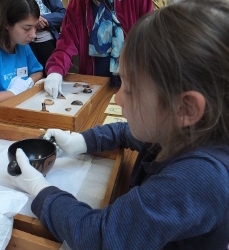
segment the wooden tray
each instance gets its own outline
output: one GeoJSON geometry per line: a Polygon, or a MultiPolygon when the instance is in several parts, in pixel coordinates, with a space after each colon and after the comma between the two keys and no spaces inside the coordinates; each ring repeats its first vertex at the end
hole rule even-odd
{"type": "MultiPolygon", "coordinates": [[[[23,215],[19,214],[15,216],[13,230],[11,239],[6,249],[31,250],[31,249],[35,250],[42,249],[48,250],[53,249],[59,249],[61,245],[59,242],[57,242],[50,232],[41,225],[38,219],[23,215]]],[[[104,152],[96,155],[107,158],[111,159],[115,159],[115,162],[113,168],[103,200],[101,206],[102,209],[108,204],[113,202],[117,195],[117,188],[119,185],[120,168],[122,160],[123,154],[123,150],[118,150],[111,152],[104,152]]],[[[32,128],[27,128],[14,125],[0,123],[0,139],[13,140],[19,140],[27,138],[38,137],[45,132],[38,129],[32,128]]]]}
{"type": "Polygon", "coordinates": [[[31,110],[27,109],[16,108],[16,106],[22,103],[28,99],[32,97],[44,89],[44,83],[39,84],[28,90],[18,95],[0,103],[0,122],[8,123],[23,126],[48,129],[46,128],[60,128],[64,130],[78,131],[80,128],[93,112],[100,101],[106,96],[109,91],[109,78],[105,77],[90,76],[75,74],[67,74],[64,80],[71,82],[85,82],[96,85],[102,85],[88,100],[74,116],[67,115],[61,114],[38,111],[31,110]]]}

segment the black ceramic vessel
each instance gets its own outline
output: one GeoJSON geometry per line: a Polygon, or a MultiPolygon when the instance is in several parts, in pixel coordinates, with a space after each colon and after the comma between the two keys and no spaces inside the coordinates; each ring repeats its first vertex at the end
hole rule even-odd
{"type": "Polygon", "coordinates": [[[9,162],[8,169],[7,169],[9,174],[15,176],[15,175],[19,175],[21,174],[21,170],[16,161],[16,152],[17,148],[21,148],[25,153],[29,159],[31,165],[39,171],[45,176],[50,170],[53,166],[55,162],[56,158],[56,146],[51,142],[47,140],[38,138],[33,138],[31,139],[26,139],[13,143],[8,149],[8,156],[9,162]]]}

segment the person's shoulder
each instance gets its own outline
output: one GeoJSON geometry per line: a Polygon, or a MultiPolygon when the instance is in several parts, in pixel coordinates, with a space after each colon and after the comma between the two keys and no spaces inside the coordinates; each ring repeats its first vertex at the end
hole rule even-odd
{"type": "Polygon", "coordinates": [[[25,45],[21,45],[17,44],[16,47],[16,53],[21,56],[31,57],[35,57],[35,56],[30,47],[29,44],[25,45]]]}
{"type": "Polygon", "coordinates": [[[160,169],[159,175],[165,179],[169,178],[171,186],[173,182],[173,188],[181,188],[185,189],[185,192],[196,192],[197,189],[200,196],[204,197],[215,190],[219,190],[217,192],[222,194],[223,199],[229,199],[229,183],[228,170],[229,160],[226,164],[223,158],[229,155],[225,152],[224,152],[223,148],[218,147],[216,150],[218,154],[213,154],[211,150],[207,147],[205,148],[199,148],[195,150],[177,156],[172,159],[164,164],[160,169]]]}
{"type": "Polygon", "coordinates": [[[218,145],[220,146],[205,147],[201,147],[193,151],[188,152],[177,156],[169,162],[168,166],[172,168],[176,167],[176,170],[183,172],[183,171],[191,173],[194,175],[202,176],[200,175],[206,176],[211,175],[217,177],[223,177],[227,176],[227,181],[229,181],[228,177],[229,167],[228,154],[229,156],[229,147],[226,145],[218,145]]]}
{"type": "Polygon", "coordinates": [[[31,55],[30,54],[34,55],[31,48],[29,44],[28,44],[24,46],[25,47],[21,49],[24,49],[27,55],[31,55]]]}

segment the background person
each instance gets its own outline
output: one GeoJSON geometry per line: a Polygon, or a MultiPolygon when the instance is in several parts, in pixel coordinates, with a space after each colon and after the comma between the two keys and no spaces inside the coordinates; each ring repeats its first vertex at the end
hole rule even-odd
{"type": "Polygon", "coordinates": [[[117,75],[118,69],[118,59],[125,37],[129,30],[138,19],[146,13],[153,10],[152,0],[71,0],[68,5],[65,17],[62,26],[62,30],[57,42],[57,45],[55,50],[48,60],[46,66],[46,72],[48,76],[45,82],[44,87],[47,92],[55,98],[58,96],[58,92],[62,92],[61,86],[63,78],[67,73],[72,65],[73,56],[79,55],[79,73],[87,75],[110,76],[112,84],[120,86],[120,81],[117,75]]]}
{"type": "Polygon", "coordinates": [[[62,4],[61,0],[36,0],[39,6],[40,10],[40,14],[39,21],[37,27],[36,38],[29,44],[32,50],[36,57],[43,67],[43,76],[46,77],[45,68],[46,63],[48,59],[54,50],[56,46],[56,42],[58,38],[63,19],[66,11],[62,4]]]}
{"type": "Polygon", "coordinates": [[[37,60],[30,48],[28,44],[36,37],[36,26],[39,20],[40,10],[35,0],[1,0],[0,3],[0,102],[16,95],[24,91],[33,86],[35,82],[41,79],[43,75],[42,72],[43,69],[41,64],[37,60]]]}
{"type": "Polygon", "coordinates": [[[23,174],[16,177],[10,176],[15,185],[35,196],[32,206],[32,211],[60,242],[66,241],[71,249],[182,249],[221,250],[226,249],[229,233],[229,116],[228,111],[229,89],[229,2],[222,0],[187,0],[161,9],[145,16],[132,28],[127,37],[120,58],[120,73],[122,85],[115,97],[116,103],[122,107],[123,115],[129,123],[116,123],[95,127],[84,132],[68,134],[59,129],[49,129],[45,135],[47,139],[54,136],[58,145],[69,154],[73,155],[111,150],[118,147],[128,147],[139,151],[132,173],[130,183],[130,191],[103,209],[93,209],[88,205],[79,201],[70,194],[55,187],[46,181],[42,174],[32,167],[22,150],[17,150],[17,159],[23,174]]]}

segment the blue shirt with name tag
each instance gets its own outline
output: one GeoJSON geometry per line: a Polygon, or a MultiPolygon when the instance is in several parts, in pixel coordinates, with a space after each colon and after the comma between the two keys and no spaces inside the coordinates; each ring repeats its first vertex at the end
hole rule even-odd
{"type": "Polygon", "coordinates": [[[11,80],[13,77],[18,76],[25,80],[27,80],[30,75],[36,72],[41,72],[43,69],[42,65],[39,63],[32,51],[29,45],[23,46],[25,45],[18,45],[18,43],[15,47],[15,53],[11,54],[0,48],[0,91],[5,91],[8,87],[11,80]]]}

